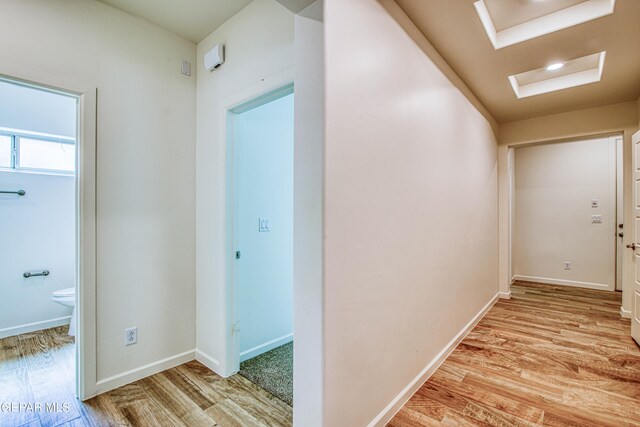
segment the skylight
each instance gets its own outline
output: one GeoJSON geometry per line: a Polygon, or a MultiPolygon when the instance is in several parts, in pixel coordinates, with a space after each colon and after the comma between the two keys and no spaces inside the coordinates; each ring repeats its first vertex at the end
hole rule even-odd
{"type": "Polygon", "coordinates": [[[564,0],[553,2],[532,3],[526,8],[518,7],[508,0],[479,0],[474,3],[478,15],[492,44],[496,50],[544,35],[590,21],[614,13],[615,0],[564,0]],[[512,11],[517,11],[520,19],[514,20],[512,11]]]}
{"type": "Polygon", "coordinates": [[[583,85],[597,82],[601,80],[603,70],[606,56],[606,51],[563,62],[555,62],[548,66],[510,76],[509,80],[516,95],[519,99],[583,85]]]}

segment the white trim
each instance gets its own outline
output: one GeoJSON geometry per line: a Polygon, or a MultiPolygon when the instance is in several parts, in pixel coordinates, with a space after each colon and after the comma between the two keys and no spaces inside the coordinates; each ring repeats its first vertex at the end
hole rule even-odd
{"type": "Polygon", "coordinates": [[[507,292],[499,292],[499,298],[504,299],[511,299],[512,295],[511,291],[510,290],[507,292]]]}
{"type": "Polygon", "coordinates": [[[567,286],[593,289],[602,290],[613,290],[610,285],[596,283],[576,281],[549,278],[545,278],[530,276],[514,275],[515,280],[520,281],[530,282],[544,284],[567,286]]]}
{"type": "Polygon", "coordinates": [[[497,293],[491,299],[436,356],[391,402],[368,424],[368,427],[381,427],[387,424],[415,393],[429,378],[455,349],[457,346],[488,312],[499,299],[499,294],[497,293]]]}
{"type": "Polygon", "coordinates": [[[222,374],[220,370],[220,362],[208,354],[196,348],[195,353],[195,360],[201,363],[211,370],[215,372],[215,373],[224,377],[229,377],[222,374]]]}
{"type": "Polygon", "coordinates": [[[284,336],[267,342],[254,347],[244,351],[240,352],[240,362],[248,360],[259,355],[293,341],[293,333],[284,336]]]}
{"type": "Polygon", "coordinates": [[[0,339],[21,334],[42,330],[56,327],[66,325],[70,323],[71,316],[66,316],[57,318],[41,321],[25,324],[7,328],[0,329],[0,339]]]}
{"type": "Polygon", "coordinates": [[[97,321],[96,317],[97,255],[96,199],[97,131],[97,89],[93,88],[83,93],[79,98],[78,110],[79,114],[78,127],[76,182],[76,270],[76,307],[77,311],[76,352],[76,394],[82,401],[97,395],[97,321]]]}
{"type": "Polygon", "coordinates": [[[633,311],[624,309],[625,308],[621,306],[620,309],[620,314],[622,318],[629,318],[629,320],[632,316],[632,312],[633,311]]]}
{"type": "Polygon", "coordinates": [[[131,370],[98,381],[96,384],[96,393],[100,394],[117,388],[133,382],[175,367],[195,359],[196,351],[197,350],[193,349],[131,370]]]}

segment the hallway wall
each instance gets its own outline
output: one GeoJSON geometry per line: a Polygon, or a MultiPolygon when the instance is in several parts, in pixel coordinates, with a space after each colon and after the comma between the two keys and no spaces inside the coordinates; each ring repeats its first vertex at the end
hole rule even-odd
{"type": "Polygon", "coordinates": [[[349,426],[381,425],[428,375],[429,370],[460,332],[497,297],[497,143],[489,122],[435,64],[433,48],[393,1],[326,0],[326,52],[325,227],[325,321],[324,346],[325,358],[324,425],[349,426]]]}
{"type": "Polygon", "coordinates": [[[513,267],[516,280],[521,280],[572,286],[579,286],[611,291],[615,289],[616,231],[616,151],[613,139],[601,138],[590,140],[515,148],[515,175],[513,239],[513,267]],[[591,223],[592,215],[600,215],[603,222],[596,224],[591,223]],[[590,206],[594,198],[598,204],[597,209],[590,206]],[[564,262],[571,262],[569,269],[565,268],[564,262]]]}

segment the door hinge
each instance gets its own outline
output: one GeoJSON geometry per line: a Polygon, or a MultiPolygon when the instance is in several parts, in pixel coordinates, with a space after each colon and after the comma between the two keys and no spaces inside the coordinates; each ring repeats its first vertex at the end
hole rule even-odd
{"type": "Polygon", "coordinates": [[[235,254],[235,259],[238,260],[241,258],[241,251],[236,251],[235,254]]]}
{"type": "Polygon", "coordinates": [[[235,334],[239,333],[240,332],[240,328],[238,323],[235,323],[232,327],[232,333],[235,334]]]}

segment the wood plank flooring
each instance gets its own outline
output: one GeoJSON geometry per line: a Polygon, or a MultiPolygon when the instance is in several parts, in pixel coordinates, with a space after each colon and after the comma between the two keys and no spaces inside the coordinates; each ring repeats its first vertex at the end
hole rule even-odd
{"type": "Polygon", "coordinates": [[[84,403],[77,400],[74,394],[74,340],[66,334],[68,328],[62,327],[7,338],[0,340],[0,405],[7,403],[58,404],[59,411],[32,410],[8,411],[0,407],[0,427],[32,427],[127,426],[251,426],[292,426],[292,408],[286,404],[241,376],[235,375],[227,379],[220,377],[198,362],[193,361],[98,396],[84,403]]]}
{"type": "Polygon", "coordinates": [[[620,318],[620,293],[519,282],[512,286],[512,299],[499,301],[470,333],[442,365],[390,422],[388,426],[585,426],[640,426],[640,347],[630,338],[630,320],[620,318]]]}

